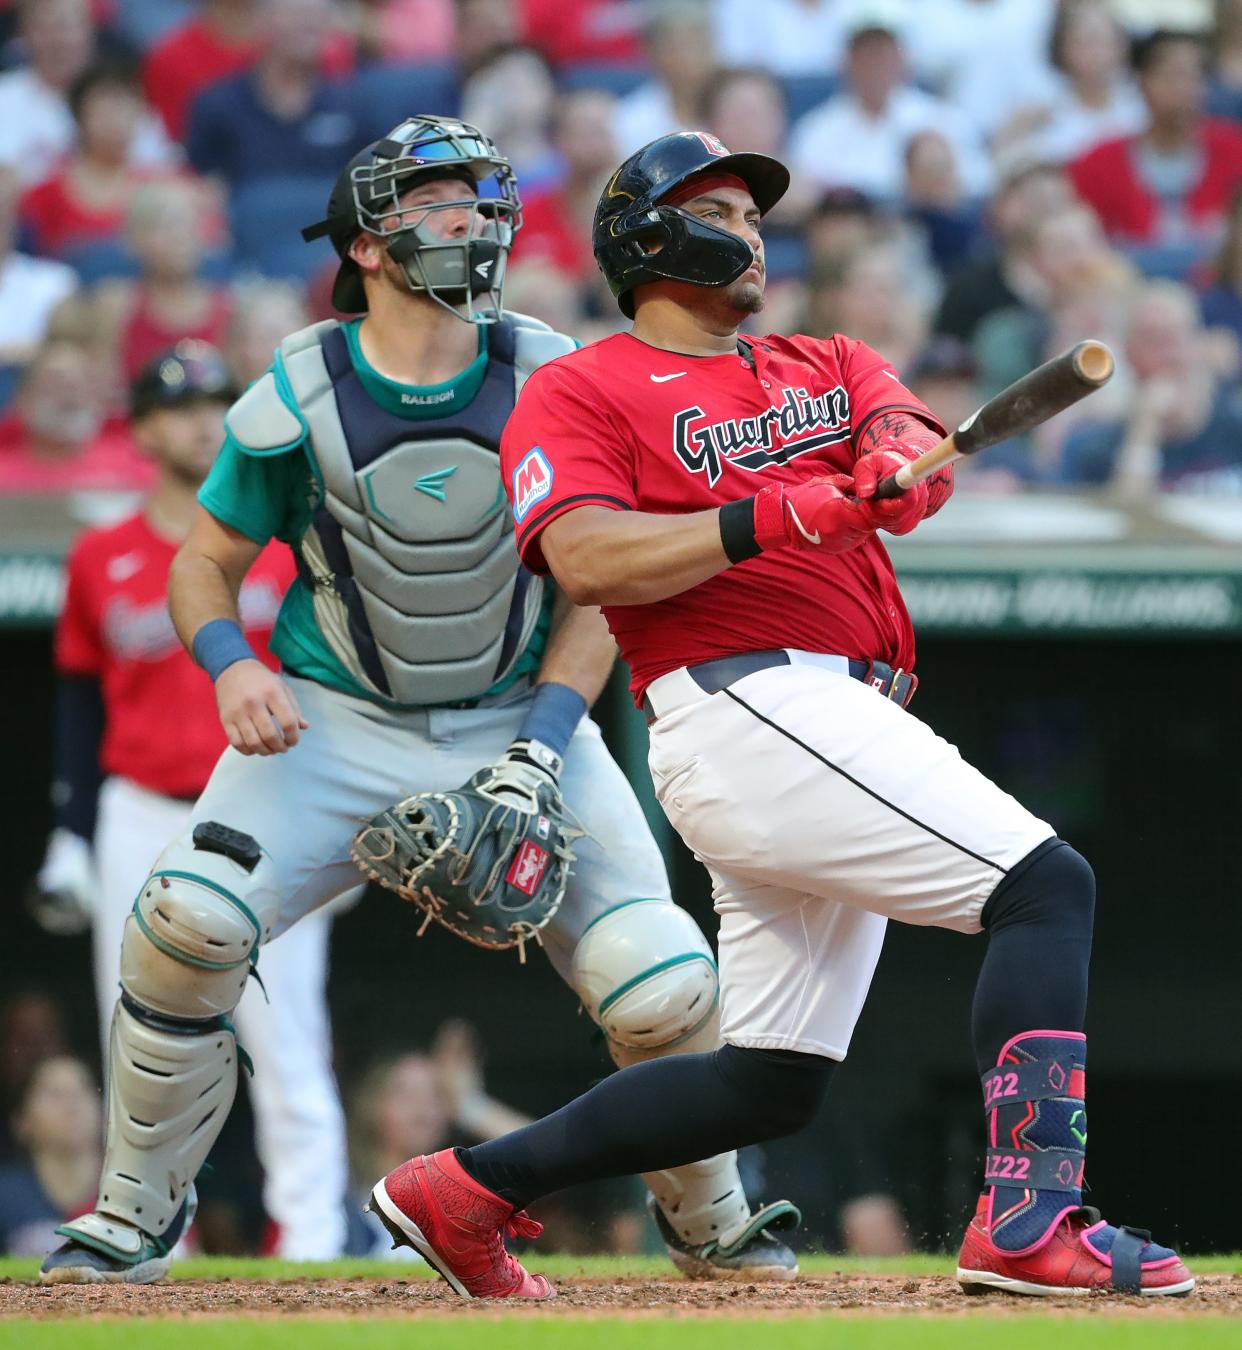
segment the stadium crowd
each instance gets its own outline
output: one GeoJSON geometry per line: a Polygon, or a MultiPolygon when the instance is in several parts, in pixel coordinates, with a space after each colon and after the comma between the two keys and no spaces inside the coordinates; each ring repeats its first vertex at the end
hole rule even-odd
{"type": "MultiPolygon", "coordinates": [[[[879,349],[948,425],[1034,365],[1087,335],[1106,339],[1121,358],[1109,389],[1026,440],[1000,447],[961,474],[963,491],[1097,487],[1132,500],[1158,490],[1242,494],[1242,0],[608,0],[0,0],[0,498],[70,493],[92,520],[125,513],[157,478],[127,421],[129,382],[153,359],[187,337],[220,348],[238,389],[260,376],[282,335],[331,313],[332,250],[302,241],[347,157],[413,112],[459,115],[492,135],[515,165],[525,211],[505,289],[506,305],[589,341],[623,325],[590,253],[590,220],[604,181],[623,156],[670,129],[708,130],[732,149],[776,154],[793,168],[793,188],[765,224],[769,300],[756,331],[844,332],[879,349]]],[[[17,1001],[0,1016],[0,1195],[10,1204],[0,1249],[36,1251],[52,1218],[92,1202],[100,1109],[90,1067],[69,1057],[49,1010],[17,1001]]],[[[456,1128],[484,1137],[511,1125],[514,1113],[483,1095],[477,1053],[459,1027],[431,1051],[373,1067],[351,1135],[363,1177],[456,1128]]],[[[889,1250],[906,1238],[885,1197],[867,1197],[850,1223],[881,1228],[889,1250]]]]}
{"type": "Polygon", "coordinates": [[[1228,0],[802,0],[540,0],[9,0],[0,19],[0,493],[141,490],[152,473],[126,432],[123,389],[145,360],[186,336],[223,346],[242,386],[265,366],[275,339],[303,320],[330,314],[328,245],[304,245],[298,229],[319,215],[334,175],[350,152],[414,110],[460,115],[496,136],[518,170],[525,209],[506,292],[509,304],[590,340],[621,321],[589,255],[589,220],[603,180],[622,156],[670,128],[706,128],[732,148],[785,156],[796,186],[766,225],[770,301],[757,326],[862,337],[891,359],[948,421],[1046,356],[1089,333],[1110,340],[1124,359],[1109,393],[964,476],[964,486],[993,492],[1056,484],[1222,491],[1242,489],[1238,339],[1242,331],[1242,2],[1228,0]]]}

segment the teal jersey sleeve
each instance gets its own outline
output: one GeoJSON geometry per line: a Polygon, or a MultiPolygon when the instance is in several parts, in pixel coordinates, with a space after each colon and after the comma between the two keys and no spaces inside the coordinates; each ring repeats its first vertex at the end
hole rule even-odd
{"type": "Polygon", "coordinates": [[[296,546],[311,521],[317,496],[317,485],[304,447],[300,442],[281,453],[258,456],[246,453],[227,432],[224,444],[208,476],[197,494],[199,503],[213,516],[261,546],[274,537],[296,546]]]}

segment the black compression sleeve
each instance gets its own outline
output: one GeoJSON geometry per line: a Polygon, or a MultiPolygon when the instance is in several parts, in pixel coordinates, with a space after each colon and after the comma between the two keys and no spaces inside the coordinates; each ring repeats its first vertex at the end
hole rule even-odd
{"type": "Polygon", "coordinates": [[[54,711],[54,769],[53,802],[56,824],[90,841],[94,832],[99,788],[102,780],[100,754],[105,722],[105,717],[101,686],[97,676],[61,675],[57,681],[54,711]]]}

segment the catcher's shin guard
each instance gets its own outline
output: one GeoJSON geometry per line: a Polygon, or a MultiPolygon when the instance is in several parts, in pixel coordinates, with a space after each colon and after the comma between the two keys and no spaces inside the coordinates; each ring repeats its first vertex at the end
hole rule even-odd
{"type": "Polygon", "coordinates": [[[1146,1231],[1106,1224],[1095,1210],[1081,1205],[1087,1126],[1085,1103],[1086,1037],[1077,1032],[1035,1031],[1013,1037],[1000,1051],[997,1066],[982,1077],[988,1132],[984,1194],[963,1243],[957,1275],[967,1292],[1001,1289],[1021,1294],[1045,1294],[1095,1289],[1148,1294],[1187,1293],[1195,1282],[1172,1250],[1155,1245],[1146,1231]]]}
{"type": "Polygon", "coordinates": [[[642,1174],[651,1195],[649,1208],[674,1266],[690,1278],[758,1280],[793,1279],[798,1273],[797,1255],[774,1234],[796,1228],[802,1215],[790,1201],[773,1202],[752,1213],[738,1172],[737,1153],[733,1151],[667,1171],[642,1174]]]}
{"type": "Polygon", "coordinates": [[[149,1247],[163,1245],[197,1172],[218,1135],[235,1095],[239,1051],[228,1016],[237,1005],[261,942],[269,936],[279,907],[273,867],[250,836],[208,823],[168,846],[145,884],[126,923],[121,956],[121,997],[112,1024],[108,1081],[108,1133],[97,1210],[58,1229],[73,1242],[133,1262],[149,1247]]]}
{"type": "MultiPolygon", "coordinates": [[[[586,930],[573,955],[573,982],[589,1014],[605,1033],[613,1060],[620,1066],[672,1054],[713,1051],[718,1045],[718,977],[710,946],[690,914],[667,900],[643,899],[621,903],[597,918],[586,930]]],[[[692,1278],[788,1279],[797,1274],[797,1259],[792,1250],[772,1234],[797,1225],[801,1215],[787,1200],[774,1203],[752,1214],[738,1170],[735,1150],[683,1167],[642,1175],[655,1201],[654,1216],[672,1262],[692,1278]]]]}

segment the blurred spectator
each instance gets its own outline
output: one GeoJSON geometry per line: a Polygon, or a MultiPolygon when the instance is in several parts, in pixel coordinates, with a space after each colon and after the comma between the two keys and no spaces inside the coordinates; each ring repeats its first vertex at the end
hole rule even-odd
{"type": "MultiPolygon", "coordinates": [[[[456,0],[456,64],[463,77],[468,76],[498,50],[517,44],[522,37],[517,9],[517,0],[456,0]]],[[[565,7],[562,3],[559,12],[563,15],[565,7]]]]}
{"type": "MultiPolygon", "coordinates": [[[[563,178],[557,187],[528,194],[522,181],[523,223],[516,236],[512,256],[515,263],[523,265],[538,261],[551,265],[576,284],[587,283],[597,270],[591,246],[591,228],[595,208],[603,187],[619,160],[613,134],[614,96],[602,90],[586,89],[561,95],[555,103],[553,122],[553,142],[563,167],[563,178]]],[[[506,136],[503,152],[510,153],[506,136]]]]}
{"type": "Polygon", "coordinates": [[[354,9],[360,56],[395,63],[447,63],[453,59],[456,31],[453,0],[361,0],[354,9]]]}
{"type": "Polygon", "coordinates": [[[644,33],[646,60],[653,77],[617,103],[616,145],[623,158],[655,139],[670,132],[696,129],[704,93],[716,67],[712,33],[703,5],[683,0],[677,0],[656,10],[644,33]]]}
{"type": "MultiPolygon", "coordinates": [[[[440,1026],[429,1054],[411,1052],[376,1065],[362,1078],[351,1098],[349,1140],[356,1184],[365,1194],[376,1179],[412,1157],[438,1150],[449,1140],[464,1136],[481,1142],[530,1123],[531,1119],[488,1096],[483,1078],[481,1049],[475,1028],[462,1020],[450,1020],[440,1026]]],[[[369,1215],[366,1222],[373,1231],[377,1254],[382,1254],[391,1242],[377,1219],[369,1215]]]]}
{"type": "Polygon", "coordinates": [[[965,265],[950,278],[934,322],[934,329],[971,342],[980,323],[992,312],[1017,303],[1030,287],[1029,253],[1032,224],[1069,202],[1073,196],[1064,173],[1055,165],[1030,161],[1017,164],[1003,179],[987,208],[995,248],[976,262],[965,265]]]}
{"type": "MultiPolygon", "coordinates": [[[[211,84],[251,67],[260,54],[263,25],[261,10],[267,0],[203,0],[198,13],[168,33],[151,47],[144,62],[143,76],[147,98],[160,115],[169,134],[178,141],[184,139],[190,109],[197,95],[211,84]]],[[[323,75],[336,78],[348,74],[353,66],[352,40],[340,26],[324,31],[318,56],[323,75]]]]}
{"type": "Polygon", "coordinates": [[[1216,0],[1214,22],[1209,36],[1212,79],[1206,106],[1211,113],[1237,120],[1242,119],[1242,0],[1216,0]]]}
{"type": "Polygon", "coordinates": [[[349,155],[367,139],[368,118],[350,82],[324,79],[319,58],[337,16],[332,0],[262,0],[260,7],[262,52],[254,67],[210,85],[195,99],[190,112],[186,148],[191,164],[203,174],[217,175],[231,187],[254,180],[304,175],[317,176],[330,184],[349,155]]]}
{"type": "MultiPolygon", "coordinates": [[[[699,125],[717,136],[731,151],[767,154],[784,162],[788,159],[787,143],[789,127],[785,93],[779,81],[766,70],[751,66],[723,70],[714,75],[704,90],[699,125]]],[[[792,174],[789,190],[765,220],[765,228],[786,229],[804,223],[815,199],[815,186],[802,174],[792,174]]]]}
{"type": "Polygon", "coordinates": [[[119,239],[133,191],[146,175],[131,163],[132,146],[140,127],[144,108],[135,69],[127,63],[105,60],[88,67],[74,82],[69,91],[69,105],[77,130],[76,144],[54,174],[26,192],[21,203],[21,220],[36,250],[42,255],[64,258],[85,247],[119,239]]]}
{"type": "Polygon", "coordinates": [[[893,1257],[903,1255],[910,1250],[908,1225],[894,1197],[887,1194],[874,1193],[857,1197],[842,1207],[839,1217],[843,1247],[847,1254],[862,1257],[893,1257]]]}
{"type": "MultiPolygon", "coordinates": [[[[727,65],[760,67],[780,77],[829,75],[840,67],[844,49],[844,23],[847,0],[765,0],[760,16],[752,0],[717,0],[712,7],[716,49],[720,60],[727,65]]],[[[733,144],[722,135],[726,144],[733,144]]]]}
{"type": "Polygon", "coordinates": [[[581,338],[583,315],[579,288],[565,271],[547,261],[518,262],[508,268],[505,284],[505,304],[507,309],[539,319],[557,331],[581,338]]]}
{"type": "MultiPolygon", "coordinates": [[[[1096,215],[1084,205],[1071,203],[1034,221],[1029,230],[1030,248],[1023,271],[1020,302],[994,311],[978,324],[973,341],[985,397],[995,394],[1045,359],[1057,315],[1069,304],[1081,304],[1088,294],[1105,290],[1124,297],[1133,281],[1133,268],[1108,244],[1096,215]]],[[[1099,331],[1092,335],[1106,340],[1112,334],[1099,331]]]]}
{"type": "Polygon", "coordinates": [[[908,81],[902,42],[902,10],[891,0],[887,4],[859,9],[850,21],[844,90],[802,117],[793,127],[790,154],[792,167],[820,186],[846,185],[883,200],[897,200],[903,188],[905,146],[913,135],[925,130],[937,129],[952,145],[963,188],[971,196],[981,195],[989,183],[990,167],[979,136],[957,109],[916,87],[908,81]]]}
{"type": "Polygon", "coordinates": [[[52,337],[36,352],[22,374],[11,412],[0,421],[0,494],[63,492],[74,490],[134,491],[150,485],[154,467],[136,450],[123,425],[107,425],[109,386],[94,357],[84,346],[52,337]]]}
{"type": "Polygon", "coordinates": [[[271,366],[275,349],[285,336],[307,325],[310,319],[300,288],[285,282],[261,280],[238,284],[233,290],[231,319],[224,346],[224,353],[237,387],[244,390],[271,366]]]}
{"type": "MultiPolygon", "coordinates": [[[[905,383],[947,428],[958,428],[982,402],[977,382],[977,363],[969,346],[957,338],[944,335],[931,338],[904,373],[905,383]]],[[[983,456],[969,463],[983,462],[983,456]]],[[[965,467],[965,461],[957,471],[965,467]]]]}
{"type": "Polygon", "coordinates": [[[571,5],[562,0],[520,0],[525,39],[538,47],[557,66],[592,62],[636,65],[642,60],[641,21],[647,0],[575,0],[571,5]]]}
{"type": "Polygon", "coordinates": [[[1200,40],[1187,34],[1161,29],[1135,45],[1134,65],[1148,112],[1148,128],[1136,136],[1107,141],[1072,163],[1069,170],[1079,195],[1094,207],[1112,238],[1131,243],[1181,245],[1198,240],[1208,245],[1219,239],[1226,211],[1242,181],[1242,130],[1230,123],[1203,115],[1206,55],[1200,40]]]}
{"type": "Polygon", "coordinates": [[[25,1157],[0,1169],[0,1253],[9,1256],[42,1257],[61,1241],[54,1232],[57,1226],[93,1207],[102,1159],[102,1131],[99,1092],[83,1062],[58,1055],[43,1061],[33,1072],[13,1123],[14,1135],[25,1157]]]}
{"type": "Polygon", "coordinates": [[[1048,33],[1053,20],[1054,0],[915,0],[908,4],[907,46],[916,77],[954,105],[974,129],[990,137],[1015,109],[1030,102],[1047,80],[1048,33]]]}
{"type": "Polygon", "coordinates": [[[1063,482],[1107,486],[1126,499],[1142,501],[1161,488],[1220,494],[1242,494],[1242,396],[1221,370],[1201,321],[1195,294],[1179,283],[1159,278],[1144,284],[1131,307],[1125,350],[1136,381],[1127,416],[1104,422],[1082,422],[1066,442],[1060,473],[1063,482]]]}
{"type": "Polygon", "coordinates": [[[829,188],[817,201],[806,223],[805,234],[811,268],[829,268],[843,264],[848,257],[871,243],[880,242],[888,227],[883,214],[869,197],[851,188],[829,188]]]}
{"type": "Polygon", "coordinates": [[[60,1003],[48,994],[33,989],[11,994],[0,1008],[0,1159],[7,1159],[13,1151],[11,1132],[15,1116],[33,1074],[40,1063],[52,1057],[69,1054],[60,1003]]]}
{"type": "Polygon", "coordinates": [[[1204,322],[1210,328],[1224,329],[1232,333],[1242,346],[1242,192],[1234,200],[1229,214],[1224,242],[1219,253],[1211,282],[1200,298],[1204,322]]]}
{"type": "MultiPolygon", "coordinates": [[[[96,49],[89,0],[21,0],[19,25],[29,63],[0,75],[0,163],[15,166],[24,185],[39,182],[56,169],[60,157],[75,140],[75,124],[68,100],[69,89],[91,62],[96,49]]],[[[131,159],[143,166],[164,166],[176,160],[176,154],[154,114],[144,113],[131,146],[131,159]]]]}
{"type": "Polygon", "coordinates": [[[462,86],[461,115],[466,122],[500,138],[522,188],[532,191],[549,186],[559,175],[559,165],[549,139],[555,91],[547,59],[534,47],[516,45],[495,51],[476,68],[462,86]]]}
{"type": "Polygon", "coordinates": [[[1104,141],[1137,133],[1147,125],[1146,107],[1130,74],[1128,38],[1106,0],[1060,0],[1049,41],[1051,65],[1043,89],[998,132],[993,148],[1019,149],[1030,155],[1061,163],[1082,155],[1104,141]]]}
{"type": "Polygon", "coordinates": [[[906,216],[923,232],[931,260],[943,272],[951,271],[966,259],[976,245],[980,228],[980,214],[976,205],[964,196],[952,145],[939,131],[930,129],[914,134],[907,143],[904,155],[905,181],[902,195],[906,216]]]}
{"type": "Polygon", "coordinates": [[[76,278],[71,268],[59,262],[33,257],[14,249],[17,222],[18,176],[12,167],[0,165],[0,408],[5,404],[12,384],[5,372],[25,361],[44,336],[51,313],[76,287],[76,278]]]}
{"type": "Polygon", "coordinates": [[[826,338],[837,332],[866,342],[900,370],[907,367],[921,346],[927,333],[928,315],[926,306],[920,301],[921,279],[913,275],[895,244],[874,244],[848,258],[840,267],[813,281],[808,298],[808,323],[805,331],[813,337],[826,338]]]}
{"type": "Polygon", "coordinates": [[[143,186],[133,197],[126,217],[126,241],[139,270],[136,279],[106,282],[97,289],[94,308],[109,351],[115,354],[120,381],[127,385],[151,359],[189,337],[218,347],[223,343],[233,306],[226,286],[200,278],[199,271],[213,226],[208,196],[201,185],[187,180],[171,180],[143,186]]]}

